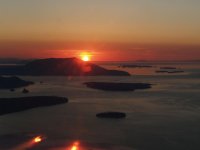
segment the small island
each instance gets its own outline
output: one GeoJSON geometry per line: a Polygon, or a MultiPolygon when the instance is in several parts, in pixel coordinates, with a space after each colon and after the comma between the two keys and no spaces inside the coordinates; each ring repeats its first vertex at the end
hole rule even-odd
{"type": "Polygon", "coordinates": [[[0,76],[0,89],[12,89],[13,92],[13,89],[18,88],[24,87],[30,85],[34,84],[34,82],[28,81],[26,81],[14,76],[12,77],[6,77],[0,76]]]}
{"type": "Polygon", "coordinates": [[[176,70],[178,68],[174,67],[160,67],[161,70],[176,70]]]}
{"type": "Polygon", "coordinates": [[[184,71],[182,70],[176,70],[174,71],[170,71],[167,73],[173,73],[171,74],[176,73],[184,73],[184,71]]]}
{"type": "Polygon", "coordinates": [[[55,105],[60,104],[67,103],[68,101],[68,99],[63,97],[49,96],[32,96],[34,97],[29,97],[11,98],[0,98],[0,115],[22,111],[38,107],[42,107],[55,105]]]}
{"type": "Polygon", "coordinates": [[[133,91],[139,89],[147,89],[151,88],[151,84],[145,83],[122,83],[106,82],[85,82],[84,84],[88,87],[90,88],[102,90],[107,91],[133,91]]]}
{"type": "Polygon", "coordinates": [[[154,66],[148,65],[139,65],[135,64],[137,65],[123,65],[117,66],[120,68],[152,68],[154,66]]]}
{"type": "Polygon", "coordinates": [[[154,72],[159,73],[168,73],[168,71],[164,70],[157,70],[154,72]]]}
{"type": "Polygon", "coordinates": [[[166,73],[171,74],[180,73],[184,73],[184,71],[182,70],[175,70],[171,71],[167,70],[157,70],[154,72],[159,73],[166,73]]]}

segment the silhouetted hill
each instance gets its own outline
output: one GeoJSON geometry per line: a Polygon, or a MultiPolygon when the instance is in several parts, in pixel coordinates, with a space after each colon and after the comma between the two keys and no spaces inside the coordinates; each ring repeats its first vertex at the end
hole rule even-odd
{"type": "Polygon", "coordinates": [[[9,75],[22,75],[41,76],[60,76],[64,75],[69,76],[85,76],[83,75],[92,76],[101,76],[99,75],[106,76],[110,75],[115,76],[126,76],[130,75],[128,72],[115,70],[109,70],[94,64],[87,62],[83,62],[82,60],[75,58],[50,58],[48,59],[41,59],[35,60],[23,66],[19,66],[9,67],[4,66],[0,68],[0,74],[9,75]]]}

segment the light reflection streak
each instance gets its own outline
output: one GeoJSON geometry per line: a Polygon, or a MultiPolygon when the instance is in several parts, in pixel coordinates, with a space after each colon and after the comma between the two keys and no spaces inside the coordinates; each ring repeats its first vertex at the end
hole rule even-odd
{"type": "Polygon", "coordinates": [[[33,147],[34,146],[39,143],[43,141],[43,138],[40,136],[36,136],[38,137],[35,137],[32,139],[23,143],[12,149],[10,150],[26,150],[33,147]]]}
{"type": "Polygon", "coordinates": [[[75,142],[74,142],[70,149],[71,150],[80,150],[79,147],[80,143],[77,141],[75,142]]]}

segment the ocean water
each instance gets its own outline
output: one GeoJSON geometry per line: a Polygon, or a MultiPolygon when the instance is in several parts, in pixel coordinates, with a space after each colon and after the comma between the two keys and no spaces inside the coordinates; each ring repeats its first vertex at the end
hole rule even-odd
{"type": "Polygon", "coordinates": [[[101,66],[111,69],[117,69],[129,71],[132,75],[127,77],[58,77],[20,77],[24,79],[34,81],[36,84],[27,87],[31,92],[25,95],[21,93],[22,89],[17,89],[14,93],[7,90],[0,90],[0,97],[15,97],[41,95],[63,96],[69,98],[69,103],[48,107],[43,107],[6,115],[0,116],[0,150],[34,149],[39,150],[78,150],[69,147],[76,141],[79,141],[79,150],[200,150],[200,144],[200,63],[148,63],[153,68],[119,68],[119,63],[108,63],[101,66]],[[151,89],[143,90],[138,90],[131,92],[109,92],[87,88],[83,83],[88,81],[97,81],[120,82],[135,83],[133,82],[149,83],[153,84],[151,89]],[[96,113],[106,111],[119,111],[127,113],[127,118],[118,120],[110,119],[102,119],[96,118],[96,113]],[[169,66],[176,67],[186,72],[178,74],[156,73],[154,72],[164,66],[169,66]],[[38,144],[32,145],[26,143],[34,137],[40,135],[44,137],[44,141],[38,144]],[[42,85],[39,81],[43,81],[42,85]]]}

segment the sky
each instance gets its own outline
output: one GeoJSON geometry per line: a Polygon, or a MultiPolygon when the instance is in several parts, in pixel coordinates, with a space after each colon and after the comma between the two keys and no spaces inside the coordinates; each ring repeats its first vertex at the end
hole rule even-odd
{"type": "Polygon", "coordinates": [[[77,57],[82,51],[92,53],[92,59],[96,61],[113,60],[113,61],[122,60],[200,60],[200,1],[198,0],[109,0],[0,0],[0,58],[35,58],[58,57],[77,57]]]}

